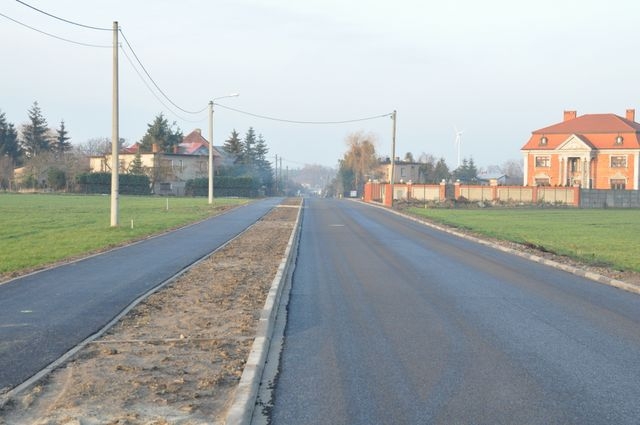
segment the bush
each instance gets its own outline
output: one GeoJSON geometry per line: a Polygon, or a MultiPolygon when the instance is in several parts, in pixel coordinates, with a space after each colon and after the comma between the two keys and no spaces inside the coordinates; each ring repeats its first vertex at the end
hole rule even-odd
{"type": "MultiPolygon", "coordinates": [[[[109,194],[111,191],[111,173],[85,173],[77,176],[78,190],[80,193],[91,194],[109,194]]],[[[145,175],[119,174],[118,185],[119,183],[119,194],[130,195],[147,195],[151,194],[151,186],[149,177],[145,175]]]]}
{"type": "Polygon", "coordinates": [[[66,176],[65,172],[57,168],[50,168],[47,174],[47,178],[48,184],[50,188],[57,191],[66,188],[66,176]]]}

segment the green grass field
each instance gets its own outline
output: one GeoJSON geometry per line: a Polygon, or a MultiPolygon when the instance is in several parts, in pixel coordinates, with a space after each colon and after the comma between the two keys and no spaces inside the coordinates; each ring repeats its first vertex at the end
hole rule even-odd
{"type": "Polygon", "coordinates": [[[568,256],[590,264],[607,266],[622,270],[640,272],[640,211],[629,209],[452,209],[432,209],[410,208],[411,213],[427,217],[435,221],[499,239],[534,245],[555,253],[568,256]]]}
{"type": "Polygon", "coordinates": [[[209,205],[206,198],[173,198],[120,196],[119,201],[119,228],[110,228],[110,196],[87,195],[0,194],[0,216],[2,224],[0,228],[0,275],[5,275],[108,248],[196,221],[221,212],[225,206],[247,203],[247,199],[216,198],[213,205],[209,205]]]}

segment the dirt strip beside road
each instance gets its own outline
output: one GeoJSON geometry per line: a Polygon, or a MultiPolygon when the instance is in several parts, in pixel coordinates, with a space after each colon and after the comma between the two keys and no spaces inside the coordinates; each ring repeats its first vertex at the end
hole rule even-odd
{"type": "Polygon", "coordinates": [[[12,398],[0,411],[0,425],[116,425],[157,425],[170,424],[185,425],[221,423],[232,399],[253,341],[260,312],[287,245],[297,216],[300,199],[293,198],[285,201],[241,236],[138,305],[101,338],[91,343],[71,360],[30,389],[12,398]]]}

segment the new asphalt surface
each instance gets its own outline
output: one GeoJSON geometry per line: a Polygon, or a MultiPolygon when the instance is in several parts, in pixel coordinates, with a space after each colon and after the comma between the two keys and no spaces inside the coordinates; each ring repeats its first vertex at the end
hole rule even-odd
{"type": "Polygon", "coordinates": [[[640,297],[426,227],[383,210],[344,200],[308,199],[304,211],[299,250],[288,309],[288,319],[271,414],[271,424],[583,424],[640,424],[640,297]]]}
{"type": "Polygon", "coordinates": [[[81,342],[101,329],[133,301],[216,249],[243,231],[279,203],[281,199],[271,198],[234,209],[226,213],[178,230],[128,246],[72,263],[40,272],[0,285],[0,393],[19,385],[81,342]]]}

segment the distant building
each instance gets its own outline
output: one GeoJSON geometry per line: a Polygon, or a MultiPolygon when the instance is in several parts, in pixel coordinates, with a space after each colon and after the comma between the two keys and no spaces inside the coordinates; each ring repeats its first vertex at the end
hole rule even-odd
{"type": "Polygon", "coordinates": [[[565,111],[562,122],[534,131],[530,139],[521,149],[524,159],[524,186],[540,185],[549,186],[579,186],[585,188],[603,189],[638,190],[640,183],[639,167],[640,161],[640,124],[635,121],[635,109],[627,109],[625,117],[612,114],[590,114],[578,116],[576,111],[565,111]]]}
{"type": "MultiPolygon", "coordinates": [[[[152,152],[140,153],[140,158],[144,171],[150,178],[153,186],[152,191],[157,194],[163,194],[184,195],[185,182],[191,179],[208,177],[208,165],[209,143],[201,134],[201,129],[196,129],[184,137],[183,141],[172,153],[160,152],[157,145],[153,146],[152,152]]],[[[119,153],[119,173],[126,173],[130,171],[140,147],[139,143],[124,149],[119,153]]],[[[90,160],[90,172],[111,172],[111,154],[92,156],[90,160]]],[[[221,147],[213,147],[213,158],[214,168],[227,165],[230,160],[221,147]]]]}
{"type": "MultiPolygon", "coordinates": [[[[421,182],[421,166],[423,164],[416,162],[402,161],[397,157],[394,166],[394,176],[393,183],[406,183],[410,182],[415,183],[421,182]]],[[[390,182],[391,170],[391,161],[388,157],[385,161],[381,162],[380,168],[382,177],[380,178],[385,182],[390,182]]]]}

